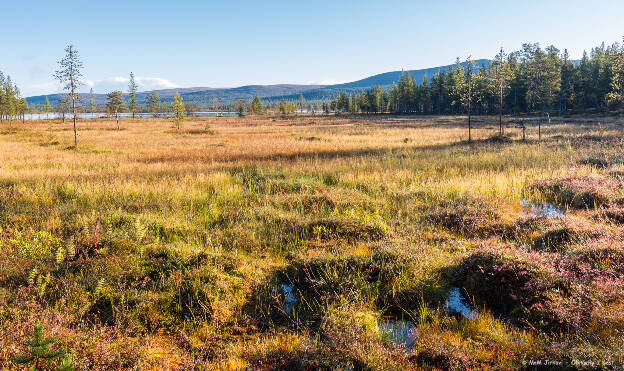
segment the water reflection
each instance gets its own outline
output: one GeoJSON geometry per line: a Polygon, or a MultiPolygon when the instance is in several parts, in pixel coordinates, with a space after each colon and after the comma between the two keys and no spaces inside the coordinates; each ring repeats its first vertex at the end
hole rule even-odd
{"type": "Polygon", "coordinates": [[[465,304],[465,299],[463,298],[459,288],[455,287],[451,287],[449,291],[449,295],[447,300],[444,304],[444,306],[450,314],[460,314],[468,319],[472,319],[476,314],[469,305],[465,304]]]}
{"type": "Polygon", "coordinates": [[[278,285],[281,292],[284,297],[284,309],[287,314],[291,314],[293,310],[294,304],[296,304],[297,300],[294,294],[294,288],[292,284],[285,283],[281,283],[278,285]]]}
{"type": "Polygon", "coordinates": [[[527,215],[532,216],[545,216],[549,218],[559,218],[565,216],[565,211],[561,209],[556,205],[551,203],[539,203],[531,202],[527,200],[521,200],[521,205],[527,209],[527,215]]]}
{"type": "Polygon", "coordinates": [[[399,320],[384,320],[379,323],[379,329],[381,334],[391,342],[397,345],[402,346],[407,350],[411,349],[414,343],[416,326],[413,321],[399,320]]]}

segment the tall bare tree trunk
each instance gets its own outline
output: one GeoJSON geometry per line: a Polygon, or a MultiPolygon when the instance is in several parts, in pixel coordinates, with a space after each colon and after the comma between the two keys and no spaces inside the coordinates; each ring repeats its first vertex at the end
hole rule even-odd
{"type": "Polygon", "coordinates": [[[499,95],[499,135],[503,136],[502,121],[502,112],[503,92],[503,88],[501,85],[499,95]]]}
{"type": "Polygon", "coordinates": [[[523,139],[521,140],[525,141],[526,139],[526,125],[523,119],[522,123],[523,135],[523,139]]]}
{"type": "Polygon", "coordinates": [[[75,100],[73,97],[73,90],[72,92],[72,101],[73,119],[73,125],[75,144],[76,149],[77,147],[77,136],[76,113],[75,100]]]}
{"type": "Polygon", "coordinates": [[[469,136],[468,141],[470,142],[472,141],[471,134],[471,117],[469,113],[468,120],[469,136]]]}
{"type": "Polygon", "coordinates": [[[538,144],[541,144],[541,123],[543,116],[542,114],[538,120],[538,144]]]}

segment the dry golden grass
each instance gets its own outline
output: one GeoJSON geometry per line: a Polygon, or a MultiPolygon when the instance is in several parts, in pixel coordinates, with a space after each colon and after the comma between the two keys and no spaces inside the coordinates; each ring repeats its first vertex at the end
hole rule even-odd
{"type": "MultiPolygon", "coordinates": [[[[554,119],[551,125],[542,127],[542,142],[537,144],[537,130],[532,121],[523,142],[520,127],[506,127],[510,141],[497,141],[497,117],[476,117],[472,144],[468,144],[464,117],[342,116],[303,116],[287,117],[253,117],[187,118],[179,132],[169,119],[121,119],[119,131],[113,119],[79,120],[79,146],[74,149],[71,122],[30,121],[11,132],[4,127],[0,133],[0,254],[0,316],[4,329],[0,334],[0,366],[10,368],[13,356],[24,351],[23,336],[39,320],[76,356],[78,367],[246,368],[299,367],[443,367],[463,362],[476,368],[517,368],[522,360],[554,352],[565,358],[594,352],[600,361],[618,359],[616,349],[595,339],[599,337],[621,345],[623,337],[600,321],[585,333],[564,332],[567,348],[554,350],[560,340],[550,332],[502,319],[487,308],[473,321],[456,321],[441,310],[447,290],[465,257],[487,246],[523,250],[550,225],[546,224],[525,231],[522,223],[526,210],[520,200],[542,201],[546,197],[531,186],[540,179],[609,175],[621,167],[622,121],[617,118],[554,119]],[[420,310],[416,355],[391,345],[370,323],[356,325],[364,312],[373,323],[383,316],[415,315],[420,310]],[[290,314],[279,311],[279,282],[291,277],[310,300],[290,314]],[[586,158],[609,158],[609,166],[597,166],[586,158]],[[76,250],[75,257],[63,250],[70,244],[76,250]],[[471,225],[455,226],[456,217],[471,225]],[[303,271],[318,274],[312,281],[303,271]]],[[[579,210],[570,220],[606,230],[617,241],[621,228],[602,221],[588,222],[595,210],[579,210]]],[[[622,321],[605,308],[604,319],[619,327],[622,321]]],[[[621,300],[605,307],[621,309],[621,300]]]]}

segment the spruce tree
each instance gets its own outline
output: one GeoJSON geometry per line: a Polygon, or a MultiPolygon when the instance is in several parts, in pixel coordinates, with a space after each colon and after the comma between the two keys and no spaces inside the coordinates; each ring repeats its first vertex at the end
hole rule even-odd
{"type": "Polygon", "coordinates": [[[251,111],[255,114],[261,114],[263,109],[262,105],[258,96],[256,95],[253,100],[251,104],[251,111]]]}

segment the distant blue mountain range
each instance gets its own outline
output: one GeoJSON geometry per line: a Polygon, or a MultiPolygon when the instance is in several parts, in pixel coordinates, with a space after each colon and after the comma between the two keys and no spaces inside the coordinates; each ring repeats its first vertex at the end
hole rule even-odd
{"type": "MultiPolygon", "coordinates": [[[[426,75],[429,80],[438,71],[446,71],[454,65],[442,66],[418,70],[386,72],[352,82],[332,85],[297,85],[291,84],[269,85],[252,85],[233,88],[218,88],[200,87],[173,89],[155,90],[163,101],[170,101],[175,93],[179,91],[185,102],[195,102],[207,106],[215,97],[222,104],[228,104],[240,99],[247,101],[258,95],[263,101],[296,100],[302,94],[307,101],[315,101],[329,99],[340,91],[351,92],[357,92],[368,89],[376,85],[388,88],[393,82],[397,82],[402,72],[409,72],[420,85],[426,75]]],[[[26,97],[29,104],[40,105],[44,102],[46,95],[26,97]]],[[[147,96],[151,94],[151,90],[137,93],[137,103],[145,105],[147,96]]],[[[106,103],[106,94],[94,94],[97,103],[100,107],[106,103]]],[[[56,105],[63,94],[52,94],[47,96],[52,105],[56,105]]],[[[79,94],[80,99],[84,106],[89,102],[89,94],[79,94]]],[[[477,67],[490,63],[488,59],[475,60],[477,67]]],[[[124,95],[124,100],[128,99],[128,95],[124,95]]]]}

